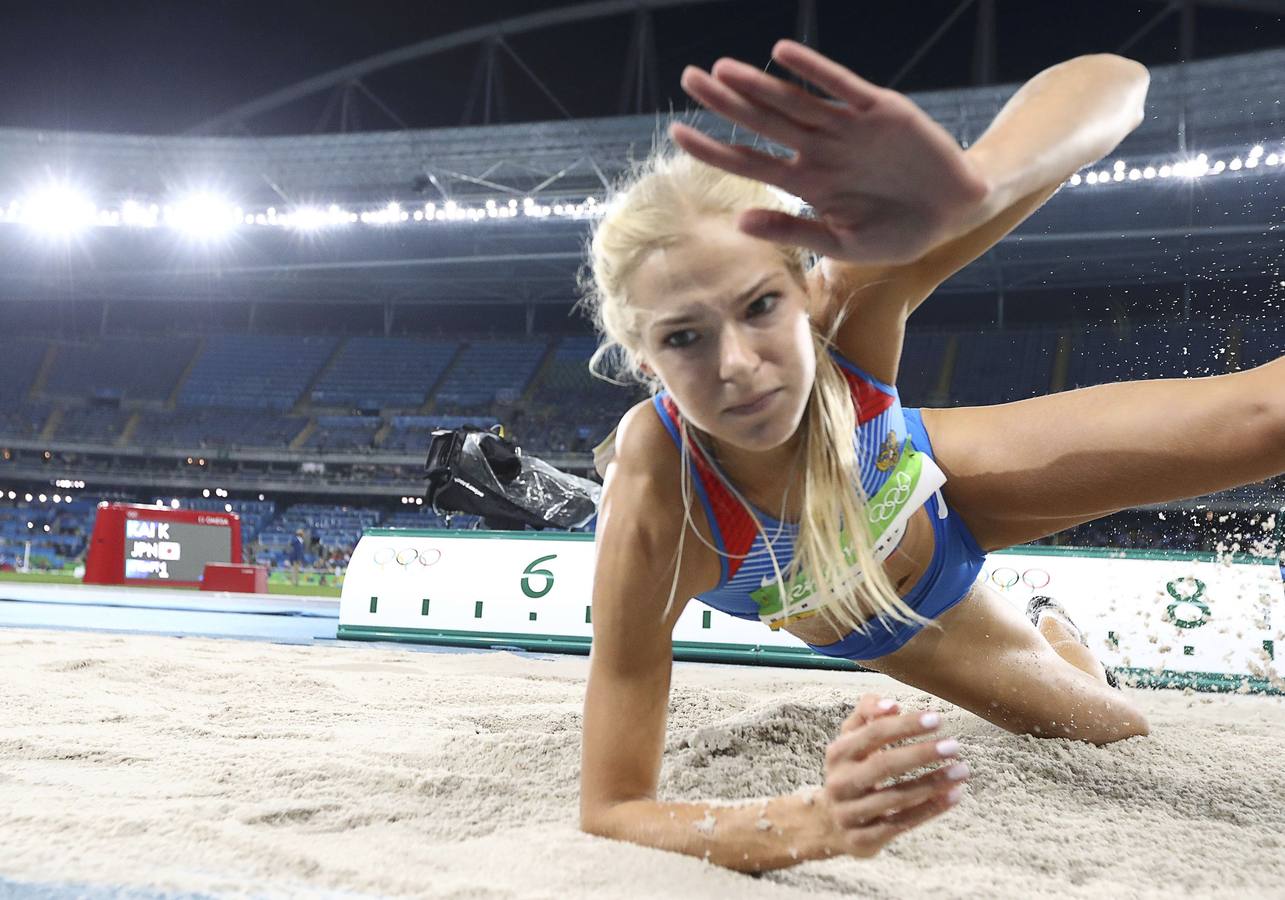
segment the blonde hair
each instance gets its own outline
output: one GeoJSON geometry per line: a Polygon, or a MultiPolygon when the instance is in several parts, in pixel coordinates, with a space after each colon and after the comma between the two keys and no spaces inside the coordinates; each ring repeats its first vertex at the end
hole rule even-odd
{"type": "MultiPolygon", "coordinates": [[[[848,382],[828,351],[840,318],[825,336],[812,327],[817,372],[801,423],[804,476],[802,507],[794,558],[787,573],[781,571],[772,543],[753,507],[715,465],[713,469],[750,516],[768,548],[785,614],[790,615],[790,595],[784,581],[805,570],[816,584],[817,605],[841,634],[849,630],[864,631],[871,618],[883,618],[916,625],[928,622],[898,596],[881,564],[875,558],[855,441],[856,417],[848,382]],[[864,575],[858,585],[843,584],[854,561],[864,575]],[[847,522],[853,560],[845,557],[840,531],[847,522]]],[[[734,217],[745,209],[760,208],[797,212],[797,204],[765,184],[724,172],[679,151],[658,150],[619,186],[589,239],[588,270],[582,277],[583,304],[604,339],[589,363],[594,375],[619,384],[624,380],[642,383],[655,393],[664,386],[642,370],[641,312],[630,305],[625,284],[650,252],[681,240],[695,219],[710,216],[734,217]]],[[[690,459],[693,444],[712,460],[699,432],[680,419],[681,471],[685,526],[680,536],[669,603],[673,604],[687,526],[703,541],[691,518],[690,459]]],[[[778,246],[789,272],[802,284],[811,261],[810,252],[800,247],[778,246]]]]}

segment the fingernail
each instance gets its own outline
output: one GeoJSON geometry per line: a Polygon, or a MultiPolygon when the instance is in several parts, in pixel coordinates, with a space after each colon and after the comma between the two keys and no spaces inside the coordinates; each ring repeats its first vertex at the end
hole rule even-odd
{"type": "Polygon", "coordinates": [[[895,700],[884,698],[877,703],[877,709],[882,712],[886,712],[894,708],[897,704],[895,700]]]}
{"type": "Polygon", "coordinates": [[[920,718],[920,725],[925,728],[936,728],[940,723],[940,714],[933,712],[923,714],[920,718]]]}
{"type": "Polygon", "coordinates": [[[946,776],[949,780],[956,781],[960,781],[968,777],[970,770],[967,764],[963,763],[957,763],[946,769],[946,776]]]}
{"type": "Polygon", "coordinates": [[[936,743],[936,752],[941,756],[948,756],[953,754],[958,750],[959,746],[957,739],[948,739],[936,743]]]}
{"type": "Polygon", "coordinates": [[[949,804],[955,804],[962,798],[964,791],[964,787],[962,785],[952,788],[946,795],[946,802],[949,804]]]}

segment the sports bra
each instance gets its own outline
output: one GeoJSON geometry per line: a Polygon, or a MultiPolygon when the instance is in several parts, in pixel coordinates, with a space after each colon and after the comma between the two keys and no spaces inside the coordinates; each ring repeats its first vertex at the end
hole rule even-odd
{"type": "MultiPolygon", "coordinates": [[[[720,554],[720,580],[715,588],[698,595],[697,599],[728,614],[746,619],[760,619],[774,630],[817,613],[816,586],[804,571],[785,581],[787,600],[783,600],[768,546],[769,539],[783,578],[793,559],[799,524],[779,520],[752,506],[764,530],[760,532],[748,511],[734,494],[724,473],[700,446],[689,442],[692,479],[720,554]]],[[[865,495],[876,560],[886,559],[899,544],[911,516],[947,481],[928,453],[914,447],[907,434],[905,417],[896,387],[880,381],[832,350],[831,355],[848,383],[856,414],[855,442],[861,486],[865,495]]],[[[667,391],[653,396],[653,405],[681,453],[680,413],[667,391]]],[[[851,567],[841,584],[857,584],[861,574],[844,532],[845,555],[851,567]]]]}

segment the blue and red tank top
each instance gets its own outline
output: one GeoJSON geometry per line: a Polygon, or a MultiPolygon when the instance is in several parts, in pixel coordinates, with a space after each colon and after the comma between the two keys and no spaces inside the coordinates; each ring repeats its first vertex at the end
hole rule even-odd
{"type": "MultiPolygon", "coordinates": [[[[747,510],[729,488],[716,463],[693,443],[689,454],[693,483],[703,506],[720,556],[721,574],[717,587],[696,597],[710,606],[739,618],[768,620],[763,601],[764,591],[776,596],[778,582],[766,541],[747,510]]],[[[923,459],[928,454],[916,453],[908,441],[906,421],[896,387],[871,376],[835,352],[830,352],[850,387],[856,414],[855,440],[861,485],[871,502],[882,501],[899,494],[903,506],[911,492],[904,459],[923,459]],[[906,490],[897,491],[898,483],[905,484],[906,490]],[[900,482],[889,483],[895,476],[900,482]]],[[[784,577],[793,559],[798,523],[783,522],[755,508],[784,577]]],[[[681,453],[680,413],[667,391],[653,396],[653,405],[681,453]]],[[[792,597],[804,596],[792,583],[786,586],[792,597]]],[[[931,479],[924,478],[923,489],[929,489],[931,479]]],[[[785,620],[779,619],[771,627],[779,627],[785,620]]],[[[916,498],[924,492],[914,491],[916,498]]]]}

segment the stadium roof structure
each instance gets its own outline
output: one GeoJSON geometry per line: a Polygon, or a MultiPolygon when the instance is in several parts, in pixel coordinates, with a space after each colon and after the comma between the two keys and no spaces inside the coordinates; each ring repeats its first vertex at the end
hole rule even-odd
{"type": "MultiPolygon", "coordinates": [[[[240,300],[406,304],[449,302],[566,303],[574,292],[573,277],[582,259],[588,219],[580,215],[410,222],[410,210],[508,203],[551,207],[603,198],[608,186],[650,151],[665,124],[653,115],[529,124],[281,137],[133,136],[0,129],[0,213],[42,179],[55,178],[86,187],[100,208],[129,202],[162,204],[182,190],[216,191],[241,206],[249,219],[219,240],[194,247],[164,228],[100,227],[51,243],[0,217],[0,296],[13,300],[72,299],[240,300]],[[384,209],[396,201],[408,221],[357,222],[306,233],[263,223],[265,211],[335,203],[355,211],[384,209]]],[[[1197,276],[1234,277],[1279,263],[1284,248],[1285,166],[1272,161],[1285,156],[1285,49],[1154,68],[1147,119],[1100,168],[1101,183],[1064,190],[1023,227],[942,289],[975,292],[1171,281],[1197,276]],[[1159,179],[1140,172],[1185,164],[1201,155],[1206,176],[1159,179]]],[[[910,95],[965,146],[978,137],[1018,85],[1000,85],[910,95]]],[[[702,114],[688,116],[714,135],[731,138],[729,127],[702,114]]]]}

